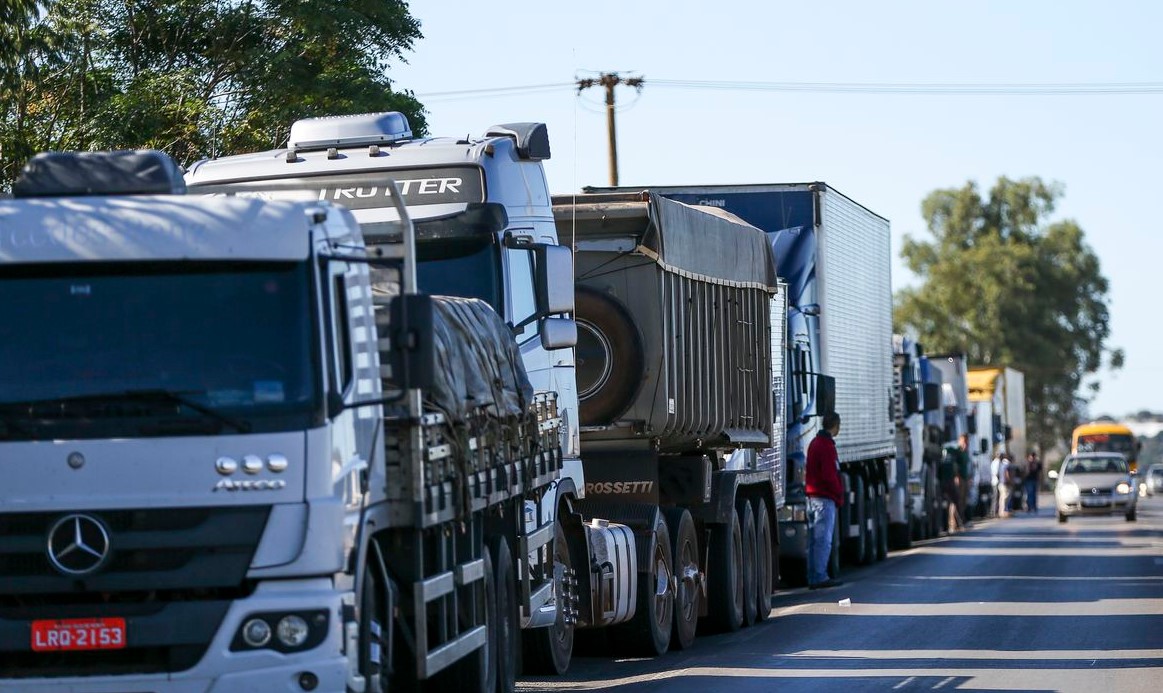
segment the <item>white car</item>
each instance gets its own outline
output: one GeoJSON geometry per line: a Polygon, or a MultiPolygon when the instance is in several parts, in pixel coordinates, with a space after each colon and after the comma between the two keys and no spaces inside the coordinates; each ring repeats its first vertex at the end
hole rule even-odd
{"type": "Polygon", "coordinates": [[[1124,514],[1127,521],[1136,521],[1137,480],[1131,475],[1125,456],[1115,453],[1083,453],[1069,456],[1063,461],[1055,493],[1058,522],[1065,522],[1071,516],[1124,514]]]}

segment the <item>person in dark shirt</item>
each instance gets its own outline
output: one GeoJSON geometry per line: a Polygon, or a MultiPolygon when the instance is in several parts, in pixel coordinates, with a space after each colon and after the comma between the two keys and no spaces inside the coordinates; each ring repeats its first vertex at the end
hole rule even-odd
{"type": "Polygon", "coordinates": [[[805,475],[805,489],[808,497],[809,527],[808,583],[811,589],[835,586],[841,584],[839,580],[829,578],[827,572],[831,552],[837,509],[843,505],[843,487],[839,475],[839,460],[834,438],[839,433],[841,420],[838,414],[831,412],[823,416],[822,429],[810,444],[807,453],[805,475]]]}
{"type": "Polygon", "coordinates": [[[1027,512],[1037,514],[1037,496],[1041,480],[1043,466],[1036,453],[1030,451],[1027,455],[1027,467],[1024,482],[1024,490],[1027,512]]]}

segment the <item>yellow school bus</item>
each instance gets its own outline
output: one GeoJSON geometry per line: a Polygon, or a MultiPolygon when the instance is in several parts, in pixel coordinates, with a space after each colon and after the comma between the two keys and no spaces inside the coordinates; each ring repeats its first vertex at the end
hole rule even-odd
{"type": "Polygon", "coordinates": [[[1075,454],[1082,452],[1115,452],[1123,454],[1127,457],[1130,470],[1135,471],[1137,467],[1137,458],[1139,447],[1136,437],[1128,427],[1117,423],[1089,423],[1080,425],[1073,430],[1071,452],[1075,454]]]}

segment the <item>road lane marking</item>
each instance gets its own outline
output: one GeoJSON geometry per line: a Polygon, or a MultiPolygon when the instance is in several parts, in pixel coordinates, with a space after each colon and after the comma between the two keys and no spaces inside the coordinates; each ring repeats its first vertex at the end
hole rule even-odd
{"type": "MultiPolygon", "coordinates": [[[[1024,580],[1044,582],[1050,579],[1054,581],[1099,581],[1103,582],[1122,581],[1163,581],[1163,576],[1128,575],[1076,576],[1065,576],[1055,575],[1051,577],[1044,575],[950,575],[946,576],[934,575],[916,575],[912,576],[894,576],[890,579],[961,581],[975,581],[982,580],[992,582],[1010,580],[1024,580]]],[[[1156,559],[1156,564],[1163,564],[1163,559],[1156,559]]]]}
{"type": "Polygon", "coordinates": [[[1060,617],[1149,615],[1154,616],[1163,615],[1163,599],[1105,599],[1085,602],[991,602],[983,604],[978,602],[922,603],[854,603],[846,607],[840,607],[834,601],[806,603],[774,609],[776,617],[796,615],[889,616],[1056,616],[1060,617]]]}
{"type": "Polygon", "coordinates": [[[899,683],[893,687],[894,690],[902,688],[914,681],[917,677],[910,676],[899,683]]]}
{"type": "Polygon", "coordinates": [[[1001,660],[1031,661],[1052,660],[1074,661],[1079,660],[1110,660],[1163,659],[1163,649],[1119,650],[1031,650],[1027,651],[1011,650],[964,649],[932,650],[906,649],[902,650],[807,650],[784,654],[777,656],[794,658],[890,660],[894,659],[1001,660]]]}
{"type": "Polygon", "coordinates": [[[1074,548],[1048,548],[1026,547],[1021,548],[1001,547],[966,548],[946,546],[934,546],[921,549],[917,552],[926,555],[995,556],[1050,556],[1073,557],[1122,557],[1145,556],[1156,557],[1163,549],[1163,545],[1152,546],[1093,548],[1082,547],[1074,548]]]}
{"type": "Polygon", "coordinates": [[[937,689],[942,688],[949,683],[955,680],[955,677],[950,676],[938,683],[933,686],[933,689],[937,689]]]}
{"type": "Polygon", "coordinates": [[[1018,691],[1054,690],[1066,693],[1093,693],[1097,691],[1118,691],[1122,693],[1157,693],[1159,669],[1150,667],[1053,670],[1016,668],[911,668],[889,669],[809,669],[722,667],[707,667],[678,668],[655,673],[582,681],[564,681],[554,678],[542,681],[528,680],[518,682],[517,690],[535,690],[603,691],[619,687],[663,682],[670,679],[686,679],[698,677],[719,681],[717,686],[706,690],[719,690],[730,679],[837,679],[896,679],[945,677],[962,680],[957,689],[1018,691]]]}

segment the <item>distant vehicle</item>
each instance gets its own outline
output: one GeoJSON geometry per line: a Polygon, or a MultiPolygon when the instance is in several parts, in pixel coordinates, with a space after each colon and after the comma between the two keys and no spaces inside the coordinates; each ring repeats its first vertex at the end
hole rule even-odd
{"type": "Polygon", "coordinates": [[[1077,426],[1072,433],[1071,454],[1106,452],[1120,453],[1126,457],[1131,472],[1136,471],[1138,454],[1140,446],[1134,434],[1126,425],[1110,422],[1093,422],[1077,426]]]}
{"type": "Polygon", "coordinates": [[[1058,521],[1064,523],[1071,515],[1109,515],[1122,512],[1128,522],[1136,520],[1136,502],[1135,481],[1130,471],[1127,459],[1119,453],[1083,453],[1069,456],[1062,463],[1060,476],[1055,491],[1055,496],[1058,521]]]}
{"type": "Polygon", "coordinates": [[[1158,463],[1150,466],[1145,473],[1143,481],[1148,495],[1163,495],[1163,464],[1158,463]]]}

